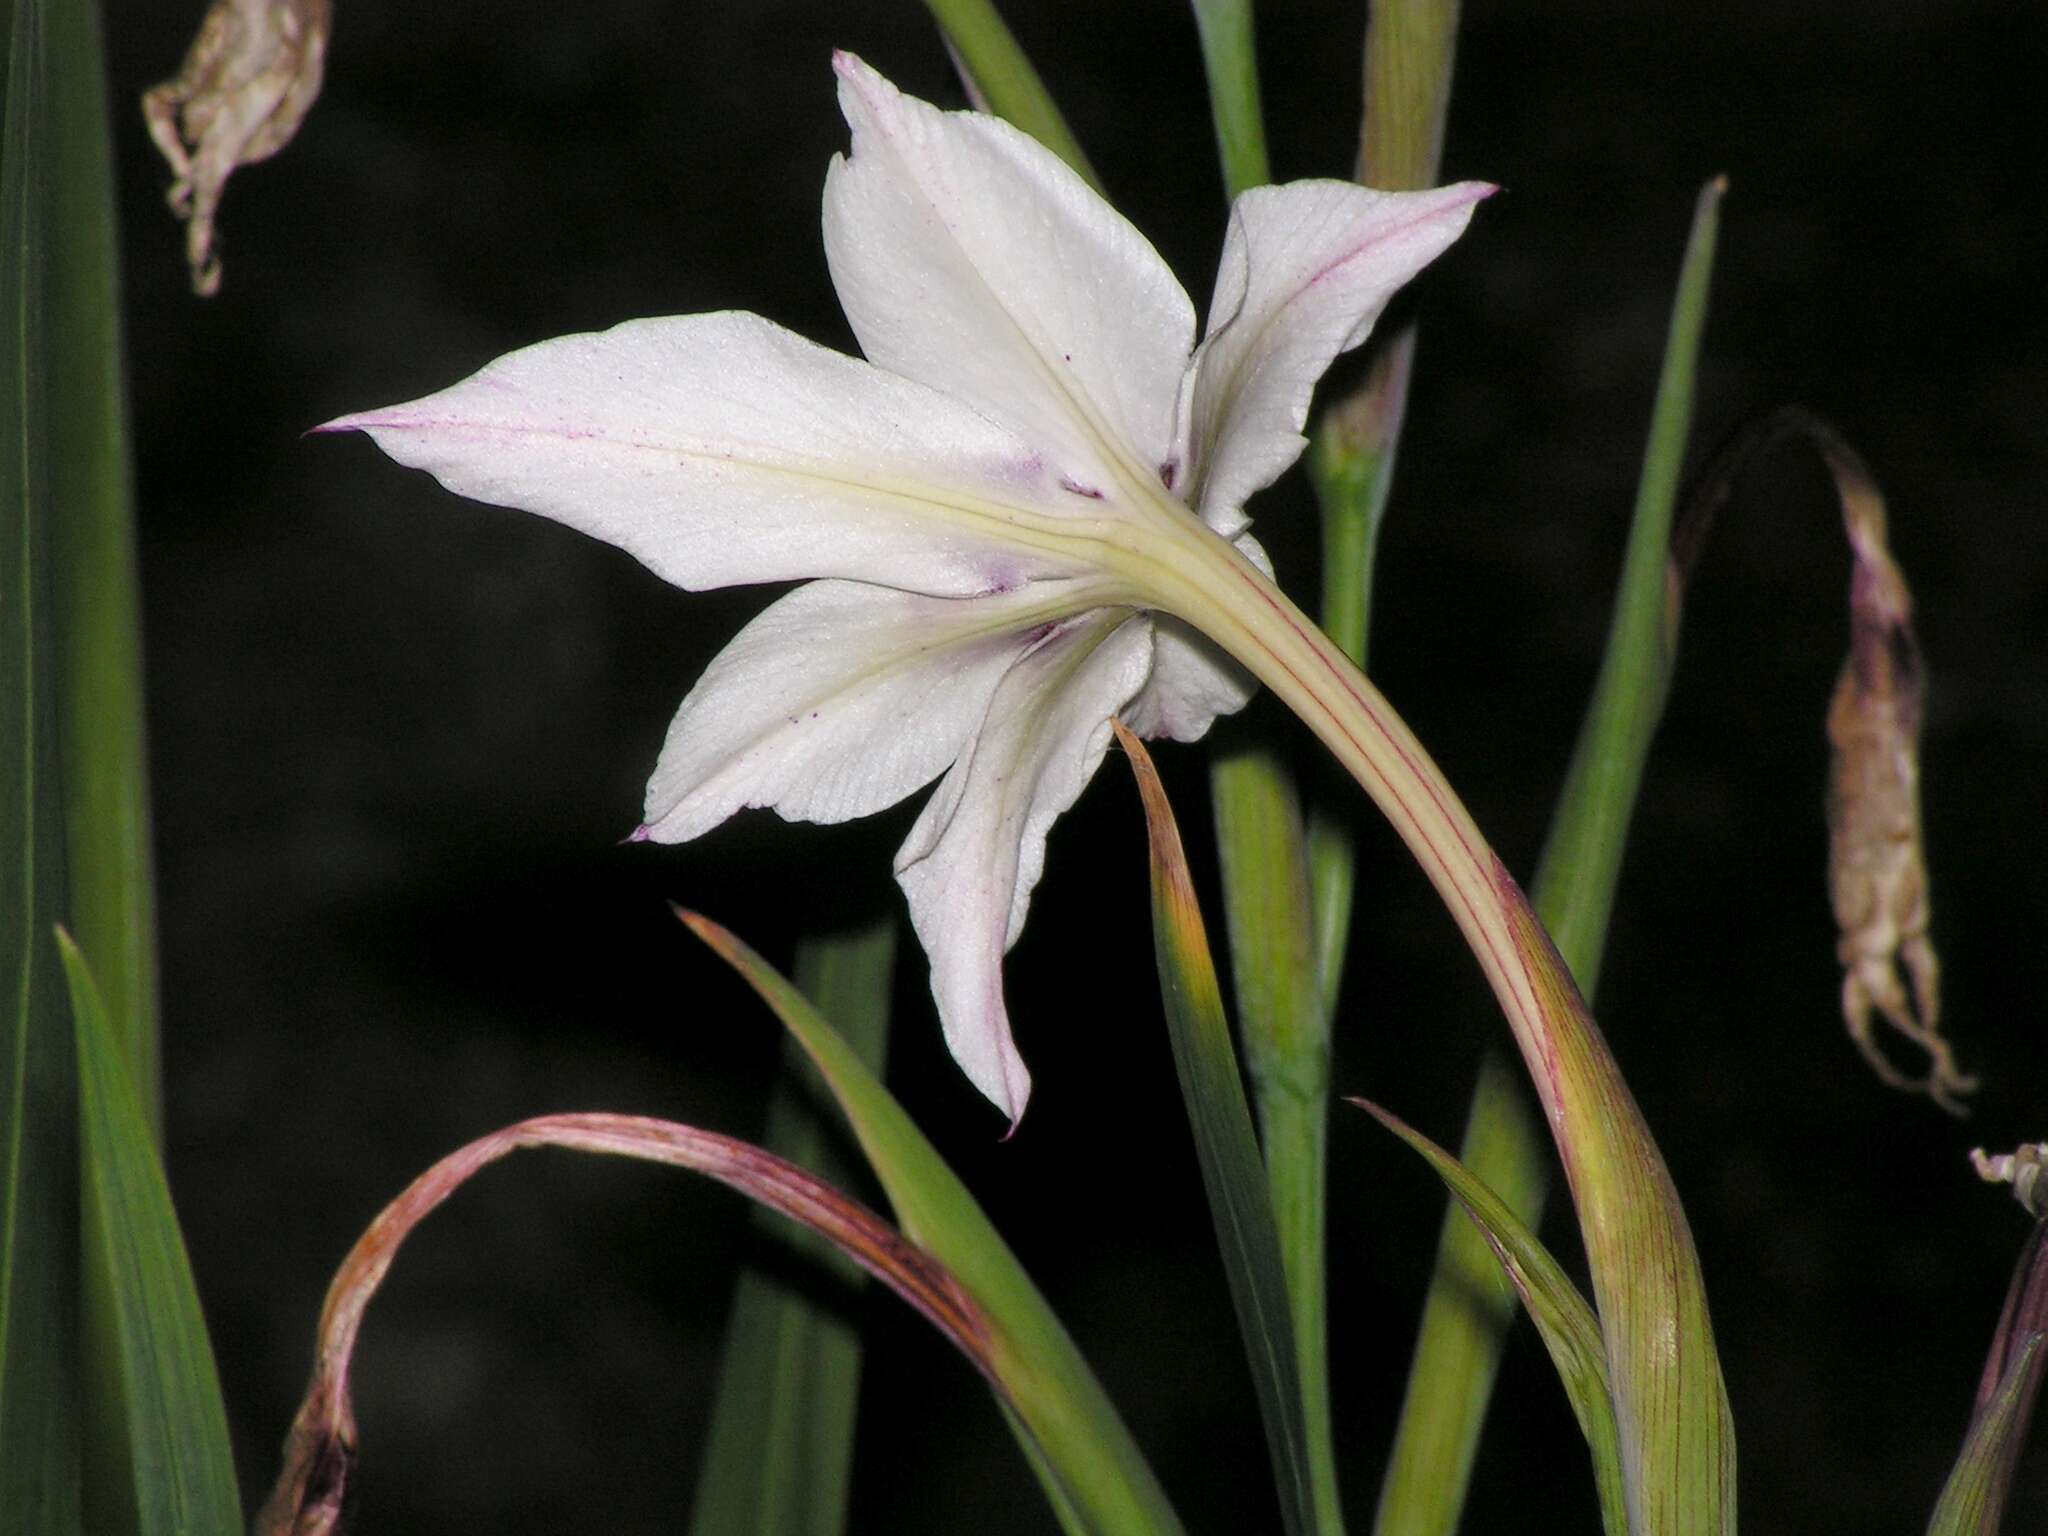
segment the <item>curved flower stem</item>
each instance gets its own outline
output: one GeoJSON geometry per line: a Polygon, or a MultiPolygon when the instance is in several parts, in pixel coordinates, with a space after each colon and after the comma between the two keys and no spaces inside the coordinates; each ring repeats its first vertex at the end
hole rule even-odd
{"type": "Polygon", "coordinates": [[[1273,582],[1220,539],[1190,526],[1174,558],[1147,571],[1154,602],[1203,631],[1257,676],[1314,731],[1387,816],[1444,900],[1498,999],[1536,1087],[1577,1205],[1609,1356],[1636,1530],[1723,1530],[1733,1519],[1733,1441],[1696,1252],[1669,1172],[1590,1013],[1528,901],[1420,743],[1376,688],[1273,582]]]}

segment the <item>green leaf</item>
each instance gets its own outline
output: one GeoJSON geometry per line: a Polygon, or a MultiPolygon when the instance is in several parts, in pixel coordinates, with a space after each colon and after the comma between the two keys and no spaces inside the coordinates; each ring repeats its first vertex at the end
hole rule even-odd
{"type": "MultiPolygon", "coordinates": [[[[830,1536],[844,1529],[861,1366],[859,1336],[848,1321],[788,1280],[755,1265],[739,1277],[722,1353],[719,1381],[693,1513],[692,1530],[706,1536],[756,1532],[760,1536],[830,1536]]],[[[797,985],[823,1013],[843,1022],[848,1043],[871,1071],[880,1072],[886,1040],[895,933],[894,915],[858,930],[799,943],[797,985]]],[[[763,1146],[841,1188],[851,1184],[854,1171],[821,1113],[827,1098],[822,1080],[793,1038],[785,1036],[784,1072],[770,1101],[763,1146]]],[[[861,1281],[856,1265],[815,1234],[799,1228],[788,1246],[851,1292],[861,1281]]]]}
{"type": "Polygon", "coordinates": [[[1228,196],[1232,198],[1250,188],[1263,185],[1271,180],[1261,108],[1251,0],[1192,0],[1202,50],[1220,157],[1228,196]]]}
{"type": "MultiPolygon", "coordinates": [[[[232,1536],[243,1529],[225,1411],[210,1343],[152,1131],[92,976],[78,947],[60,929],[58,941],[69,986],[76,1039],[88,1262],[108,1277],[117,1344],[116,1364],[131,1482],[118,1502],[139,1536],[232,1536]]],[[[95,1490],[95,1505],[111,1491],[95,1490]]]]}
{"type": "Polygon", "coordinates": [[[1331,1533],[1343,1528],[1329,1390],[1326,1260],[1328,1103],[1330,1087],[1330,1016],[1318,985],[1302,816],[1293,778],[1270,749],[1251,744],[1218,753],[1211,762],[1211,788],[1228,936],[1246,1067],[1256,1100],[1271,1211],[1284,1266],[1317,1528],[1331,1533]]]}
{"type": "Polygon", "coordinates": [[[2043,1373],[2042,1341],[2048,1326],[2048,1222],[2036,1220],[2023,1246],[1991,1344],[1965,1443],[1930,1520],[1929,1536],[1996,1536],[2031,1420],[2043,1373]]]}
{"type": "MultiPolygon", "coordinates": [[[[1723,183],[1717,179],[1700,192],[1683,261],[1608,646],[1534,884],[1533,904],[1588,1000],[1594,995],[1630,816],[1668,688],[1676,634],[1670,602],[1670,530],[1689,427],[1723,183]]],[[[1381,1509],[1380,1529],[1441,1536],[1456,1528],[1513,1308],[1501,1291],[1472,1284],[1492,1264],[1483,1242],[1456,1210],[1447,1213],[1381,1509]]],[[[1460,1152],[1461,1161],[1526,1223],[1537,1222],[1548,1190],[1550,1155],[1526,1091],[1497,1052],[1483,1060],[1460,1152]]]]}
{"type": "Polygon", "coordinates": [[[1526,1306],[1555,1367],[1591,1452],[1606,1536],[1627,1536],[1629,1528],[1619,1441],[1603,1339],[1598,1318],[1560,1266],[1507,1204],[1447,1151],[1388,1112],[1362,1098],[1351,1099],[1430,1163],[1487,1247],[1493,1260],[1526,1306]]]}
{"type": "Polygon", "coordinates": [[[2018,1450],[2029,1418],[2027,1409],[2040,1384],[2043,1333],[2028,1334],[1991,1399],[1973,1420],[1965,1444],[1938,1501],[1928,1527],[1929,1536],[1998,1536],[2018,1450]]]}
{"type": "Polygon", "coordinates": [[[1037,139],[1061,158],[1100,192],[1103,186],[1044,85],[990,0],[925,0],[981,106],[1037,139]]]}
{"type": "Polygon", "coordinates": [[[680,913],[681,919],[741,975],[806,1049],[836,1099],[907,1235],[951,1271],[990,1323],[990,1372],[1032,1444],[1026,1454],[1051,1483],[1052,1500],[1082,1530],[1113,1536],[1177,1533],[1182,1529],[1154,1475],[1070,1337],[972,1197],[894,1099],[803,995],[733,934],[698,914],[680,913]]]}
{"type": "Polygon", "coordinates": [[[1682,266],[1607,646],[1564,784],[1532,894],[1558,946],[1589,997],[1597,990],[1599,967],[1630,821],[1650,748],[1668,691],[1678,636],[1669,576],[1671,526],[1689,434],[1724,180],[1716,177],[1699,192],[1682,266]]]}
{"type": "Polygon", "coordinates": [[[7,12],[6,79],[0,102],[0,998],[0,1290],[0,1536],[69,1536],[80,1529],[77,1096],[75,1056],[52,931],[64,907],[64,862],[49,564],[52,511],[49,372],[55,339],[49,331],[51,188],[50,101],[45,8],[38,0],[17,0],[7,12]]]}
{"type": "MultiPolygon", "coordinates": [[[[1249,742],[1217,751],[1211,761],[1211,798],[1221,866],[1225,917],[1246,1062],[1258,1103],[1258,1130],[1269,1194],[1266,1223],[1281,1256],[1294,1361],[1284,1375],[1296,1401],[1284,1408],[1266,1396],[1278,1378],[1258,1358],[1272,1340],[1256,1336],[1244,1254],[1233,1259],[1216,1173],[1203,1163],[1261,1399],[1284,1506],[1292,1520],[1313,1519],[1313,1530],[1336,1534],[1342,1523],[1329,1389],[1326,1268],[1327,1140],[1330,1017],[1318,979],[1307,842],[1295,779],[1278,752],[1249,742]]],[[[1251,0],[1193,0],[1226,192],[1231,198],[1271,180],[1261,106],[1251,0]]],[[[1203,1108],[1188,1097],[1199,1140],[1203,1108]]],[[[1182,1036],[1176,1031],[1176,1060],[1183,1055],[1182,1036]]]]}
{"type": "Polygon", "coordinates": [[[1570,1181],[1608,1349],[1634,1528],[1646,1531],[1724,1531],[1734,1517],[1732,1433],[1696,1249],[1668,1167],[1570,973],[1514,879],[1420,742],[1374,686],[1265,573],[1227,544],[1182,544],[1183,562],[1151,572],[1161,607],[1208,636],[1292,709],[1370,796],[1435,888],[1482,970],[1537,1087],[1570,1181]]]}
{"type": "Polygon", "coordinates": [[[1288,1279],[1262,1164],[1200,911],[1173,815],[1149,755],[1137,737],[1113,720],[1118,741],[1130,761],[1143,800],[1151,852],[1151,887],[1155,950],[1176,1068],[1262,1416],[1287,1531],[1341,1530],[1332,1478],[1326,1524],[1309,1451],[1290,1310],[1288,1279]]]}
{"type": "Polygon", "coordinates": [[[88,0],[44,6],[53,92],[49,103],[52,216],[48,231],[50,357],[45,379],[52,423],[50,491],[62,514],[52,528],[63,789],[68,868],[67,925],[91,959],[107,1003],[107,1014],[152,1127],[158,1124],[157,986],[140,646],[140,614],[128,445],[111,157],[98,5],[88,0]]]}

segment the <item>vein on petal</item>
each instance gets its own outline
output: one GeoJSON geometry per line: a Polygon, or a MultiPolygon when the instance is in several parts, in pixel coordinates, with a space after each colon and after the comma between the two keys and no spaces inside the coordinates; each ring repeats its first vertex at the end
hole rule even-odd
{"type": "MultiPolygon", "coordinates": [[[[1027,573],[1025,580],[1070,579],[1085,563],[1074,560],[1075,545],[1106,545],[1114,542],[1107,530],[1115,520],[1076,509],[1071,517],[1010,502],[968,496],[951,488],[895,484],[833,472],[824,466],[772,462],[744,456],[744,450],[640,441],[601,430],[519,423],[483,423],[468,417],[399,416],[373,412],[338,419],[322,430],[428,431],[477,439],[520,438],[602,443],[615,451],[693,462],[856,492],[904,506],[921,519],[957,527],[962,519],[991,530],[999,541],[1059,557],[1068,570],[1027,573]]],[[[1076,501],[1096,499],[1077,494],[1076,501]]]]}

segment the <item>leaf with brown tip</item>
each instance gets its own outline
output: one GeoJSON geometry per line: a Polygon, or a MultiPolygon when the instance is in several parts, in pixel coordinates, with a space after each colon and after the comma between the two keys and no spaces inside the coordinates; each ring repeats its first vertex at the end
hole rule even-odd
{"type": "Polygon", "coordinates": [[[475,1173],[520,1148],[549,1146],[642,1159],[701,1172],[820,1234],[919,1311],[985,1375],[991,1374],[991,1345],[986,1318],[944,1266],[872,1212],[793,1164],[734,1138],[659,1119],[613,1114],[562,1114],[526,1120],[468,1144],[429,1168],[376,1218],[344,1261],[329,1289],[318,1328],[315,1372],[287,1440],[283,1470],[254,1527],[257,1536],[331,1536],[338,1530],[346,1486],[356,1458],[356,1431],[350,1393],[350,1368],[364,1312],[410,1232],[475,1173]]]}

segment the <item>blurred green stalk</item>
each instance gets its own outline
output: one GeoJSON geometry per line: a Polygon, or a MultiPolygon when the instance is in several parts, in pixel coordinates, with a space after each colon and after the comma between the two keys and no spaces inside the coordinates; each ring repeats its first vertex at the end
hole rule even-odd
{"type": "Polygon", "coordinates": [[[98,7],[89,0],[64,0],[46,7],[55,80],[50,108],[52,220],[47,230],[50,315],[56,344],[45,376],[51,419],[62,426],[52,439],[50,494],[60,513],[51,529],[60,717],[59,726],[68,871],[68,926],[91,964],[130,1075],[160,1140],[161,1122],[155,924],[141,654],[141,627],[108,119],[98,7]]]}
{"type": "Polygon", "coordinates": [[[16,0],[5,8],[6,72],[0,115],[0,755],[0,1104],[0,1536],[70,1536],[79,1531],[81,1473],[79,1323],[80,1229],[76,1057],[53,927],[64,915],[65,879],[50,548],[53,422],[46,380],[62,338],[51,325],[48,230],[51,217],[51,75],[46,7],[35,0],[16,0]]]}

